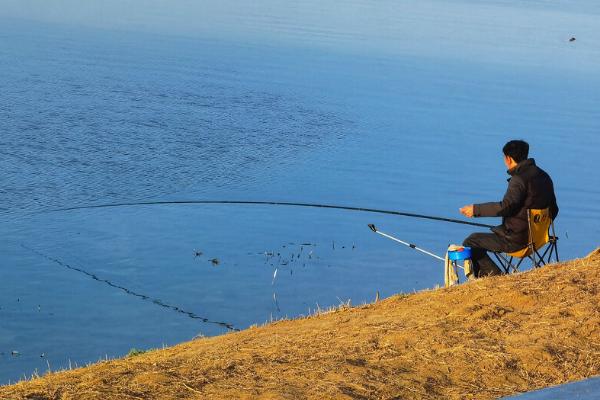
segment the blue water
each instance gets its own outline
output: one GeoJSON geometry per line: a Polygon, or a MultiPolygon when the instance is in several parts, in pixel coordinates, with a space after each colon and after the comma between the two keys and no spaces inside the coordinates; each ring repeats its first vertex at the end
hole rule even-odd
{"type": "Polygon", "coordinates": [[[596,400],[600,399],[600,377],[594,377],[579,381],[529,392],[522,394],[503,398],[507,400],[511,399],[516,400],[596,400]]]}
{"type": "MultiPolygon", "coordinates": [[[[373,301],[377,292],[384,296],[443,285],[442,267],[437,261],[373,234],[365,225],[373,222],[381,229],[441,255],[448,243],[457,243],[476,228],[446,223],[344,211],[265,206],[185,205],[134,206],[54,212],[48,210],[71,206],[157,200],[213,199],[312,202],[389,209],[459,218],[458,207],[473,202],[500,200],[507,184],[500,148],[510,138],[528,139],[534,159],[553,177],[561,210],[557,225],[561,258],[582,257],[600,244],[598,150],[600,143],[599,7],[593,2],[490,2],[485,5],[469,2],[347,2],[343,4],[262,2],[251,5],[233,0],[203,8],[164,10],[157,3],[138,14],[130,11],[95,19],[72,8],[63,19],[0,15],[0,272],[0,383],[42,372],[124,355],[132,348],[155,348],[188,340],[197,335],[214,335],[283,317],[295,317],[351,300],[353,304],[373,301]]],[[[8,2],[8,10],[18,9],[18,2],[8,2]]]]}

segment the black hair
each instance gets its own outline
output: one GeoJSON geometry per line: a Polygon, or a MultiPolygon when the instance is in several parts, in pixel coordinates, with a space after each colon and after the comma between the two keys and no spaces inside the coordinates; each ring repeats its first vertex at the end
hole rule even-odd
{"type": "Polygon", "coordinates": [[[522,140],[511,140],[504,145],[503,150],[504,155],[512,157],[515,162],[518,163],[528,158],[529,148],[529,144],[522,140]]]}

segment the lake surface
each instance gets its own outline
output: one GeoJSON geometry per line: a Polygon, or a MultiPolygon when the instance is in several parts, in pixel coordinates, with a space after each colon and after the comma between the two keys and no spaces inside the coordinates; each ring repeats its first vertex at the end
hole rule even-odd
{"type": "MultiPolygon", "coordinates": [[[[507,140],[521,137],[531,143],[531,156],[553,177],[561,211],[557,223],[561,258],[582,257],[600,244],[600,182],[598,154],[600,143],[600,43],[599,6],[594,2],[474,2],[409,1],[281,2],[245,3],[231,0],[201,7],[176,0],[167,10],[157,1],[116,14],[80,13],[71,6],[66,22],[57,16],[21,15],[18,1],[8,1],[0,20],[0,383],[125,354],[132,348],[158,348],[205,335],[214,335],[285,317],[295,317],[350,301],[354,304],[374,301],[377,291],[382,297],[444,285],[440,262],[371,233],[368,224],[439,254],[478,228],[449,223],[338,210],[248,205],[143,205],[48,212],[60,208],[113,203],[218,199],[320,203],[386,209],[459,218],[458,208],[468,203],[500,200],[507,186],[500,149],[507,140]]],[[[476,221],[494,224],[493,218],[476,221]]]]}

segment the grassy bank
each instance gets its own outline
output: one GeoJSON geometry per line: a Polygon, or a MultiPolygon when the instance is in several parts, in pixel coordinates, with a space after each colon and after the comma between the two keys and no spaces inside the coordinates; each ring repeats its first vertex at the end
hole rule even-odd
{"type": "Polygon", "coordinates": [[[342,309],[303,319],[280,322],[218,337],[199,339],[166,349],[153,351],[127,358],[99,363],[86,368],[50,374],[38,379],[0,388],[0,399],[144,399],[259,398],[263,399],[342,398],[352,399],[475,398],[479,399],[494,398],[600,374],[600,248],[587,257],[515,275],[489,278],[450,288],[392,297],[371,305],[342,309]]]}

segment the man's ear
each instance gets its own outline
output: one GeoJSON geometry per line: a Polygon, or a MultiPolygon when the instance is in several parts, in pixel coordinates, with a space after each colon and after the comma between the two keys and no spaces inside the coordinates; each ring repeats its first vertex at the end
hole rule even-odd
{"type": "Polygon", "coordinates": [[[510,168],[517,165],[517,164],[513,158],[511,156],[505,155],[505,161],[506,165],[510,168]]]}

